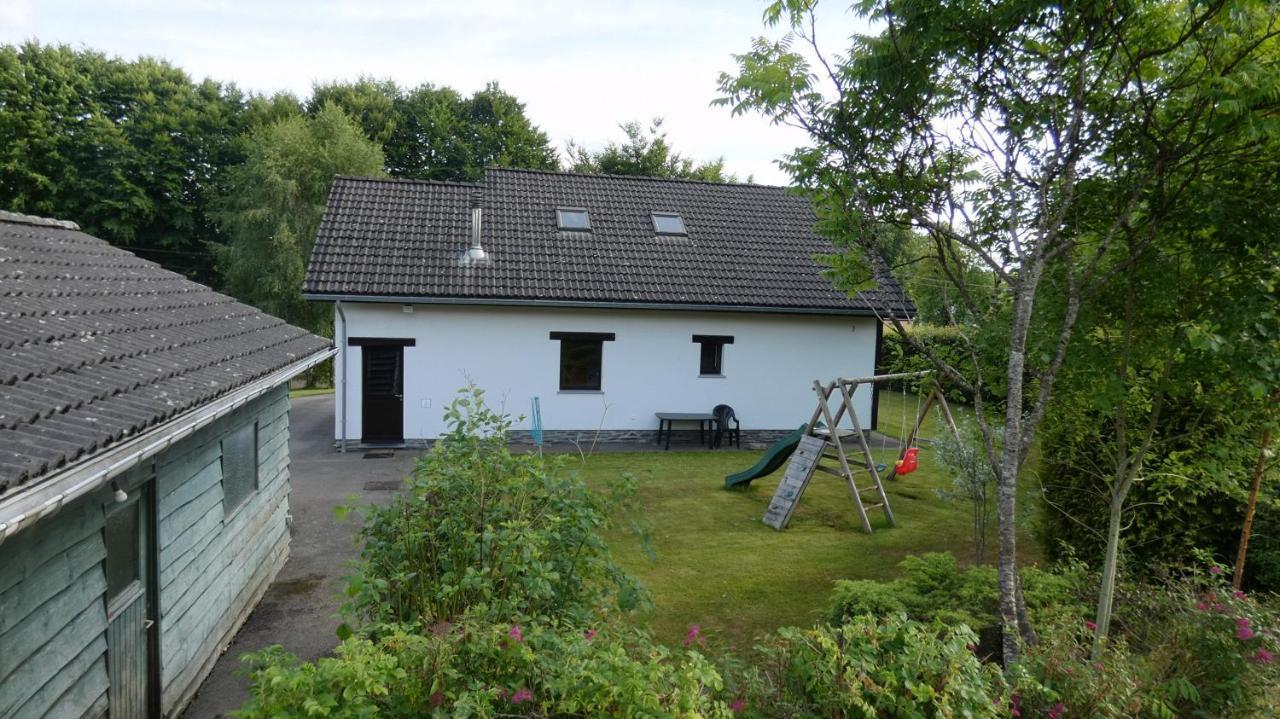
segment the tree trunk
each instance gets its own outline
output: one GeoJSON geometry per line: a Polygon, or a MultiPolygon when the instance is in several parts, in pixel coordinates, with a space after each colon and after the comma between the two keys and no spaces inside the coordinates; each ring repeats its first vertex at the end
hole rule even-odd
{"type": "Polygon", "coordinates": [[[1117,484],[1112,493],[1104,561],[1100,583],[1096,616],[1096,624],[1092,655],[1094,660],[1100,659],[1108,635],[1114,603],[1115,582],[1117,573],[1124,503],[1131,486],[1131,482],[1128,477],[1117,478],[1117,484]]]}
{"type": "Polygon", "coordinates": [[[1241,590],[1243,574],[1255,511],[1263,477],[1265,473],[1268,452],[1271,436],[1271,428],[1266,428],[1263,433],[1260,445],[1259,455],[1253,474],[1253,482],[1244,520],[1234,571],[1233,582],[1233,588],[1237,591],[1241,590]]]}

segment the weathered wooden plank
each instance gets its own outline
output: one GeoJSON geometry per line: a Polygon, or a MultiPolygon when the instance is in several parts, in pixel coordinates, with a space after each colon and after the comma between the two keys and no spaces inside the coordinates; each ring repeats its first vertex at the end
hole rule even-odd
{"type": "Polygon", "coordinates": [[[157,508],[157,516],[162,525],[175,512],[197,499],[211,487],[221,481],[221,468],[220,455],[215,453],[211,458],[201,453],[201,458],[209,458],[208,462],[203,464],[185,463],[181,467],[190,474],[175,474],[168,470],[158,470],[157,475],[158,486],[170,489],[161,496],[157,508]]]}
{"type": "MultiPolygon", "coordinates": [[[[54,637],[70,622],[88,608],[100,603],[106,587],[102,570],[97,564],[72,581],[52,599],[39,606],[32,614],[16,624],[10,631],[0,635],[0,681],[4,681],[23,663],[54,637]]],[[[70,639],[84,641],[84,637],[70,639]]]]}
{"type": "Polygon", "coordinates": [[[42,717],[76,717],[84,714],[59,710],[63,705],[62,698],[67,696],[69,704],[88,703],[91,708],[100,699],[92,694],[100,688],[104,695],[107,683],[104,654],[106,643],[100,639],[88,646],[58,673],[49,677],[42,687],[14,713],[14,719],[34,719],[42,717]],[[68,696],[78,686],[82,696],[68,696]]]}
{"type": "MultiPolygon", "coordinates": [[[[195,597],[204,593],[209,583],[215,580],[226,583],[230,578],[219,578],[220,566],[247,548],[252,548],[252,542],[258,533],[252,529],[238,530],[232,523],[232,533],[228,532],[225,525],[223,530],[170,584],[172,589],[166,592],[162,590],[161,601],[162,616],[168,618],[171,625],[174,618],[179,618],[185,613],[195,597]],[[233,537],[233,541],[227,541],[229,534],[233,537]]],[[[264,522],[265,518],[278,515],[280,526],[284,526],[283,498],[287,496],[287,485],[283,483],[271,497],[258,496],[250,500],[250,504],[242,508],[234,520],[257,518],[259,523],[264,522]]]]}
{"type": "Polygon", "coordinates": [[[104,605],[96,603],[78,614],[60,630],[21,663],[13,673],[0,682],[0,716],[7,716],[28,702],[52,678],[64,673],[72,674],[85,670],[75,662],[85,654],[100,655],[106,650],[103,635],[106,626],[104,605]]]}
{"type": "Polygon", "coordinates": [[[91,567],[96,567],[105,557],[105,549],[100,533],[92,533],[28,574],[24,581],[0,594],[0,637],[24,620],[41,605],[55,597],[91,567]]]}
{"type": "Polygon", "coordinates": [[[0,546],[0,592],[7,590],[21,581],[39,567],[64,552],[68,547],[101,530],[104,522],[100,504],[90,496],[70,505],[52,517],[36,524],[0,546]]]}
{"type": "Polygon", "coordinates": [[[161,552],[169,551],[171,545],[185,537],[188,529],[199,522],[204,516],[211,512],[222,513],[223,490],[220,482],[211,485],[198,497],[172,513],[160,522],[158,538],[161,552]]]}
{"type": "MultiPolygon", "coordinates": [[[[251,542],[223,553],[218,564],[210,567],[209,571],[219,576],[218,582],[197,593],[188,592],[183,601],[175,607],[170,628],[182,628],[175,636],[179,645],[191,644],[194,636],[205,636],[216,629],[217,617],[224,613],[227,606],[233,604],[244,585],[252,576],[258,563],[263,561],[280,541],[282,535],[287,535],[287,530],[283,525],[283,511],[271,514],[263,524],[263,529],[253,533],[251,542]]],[[[174,648],[180,657],[185,654],[182,650],[174,648]]]]}
{"type": "Polygon", "coordinates": [[[162,700],[165,705],[178,710],[185,706],[195,694],[204,678],[209,674],[218,658],[260,601],[268,588],[288,559],[288,537],[286,532],[279,546],[274,549],[269,562],[260,565],[251,584],[246,588],[245,599],[241,606],[230,618],[217,641],[210,640],[203,645],[197,655],[191,658],[181,672],[163,681],[162,700]]]}
{"type": "Polygon", "coordinates": [[[260,597],[252,591],[255,578],[267,567],[274,565],[274,560],[281,556],[288,556],[288,532],[283,530],[274,539],[261,541],[262,551],[240,564],[240,572],[230,568],[227,573],[238,578],[211,595],[200,598],[210,606],[195,605],[182,623],[188,633],[167,636],[166,655],[176,659],[165,667],[165,686],[167,687],[184,672],[203,662],[199,658],[218,649],[207,640],[202,642],[192,640],[196,636],[210,638],[224,634],[228,624],[242,613],[247,613],[260,597]],[[238,587],[238,591],[231,591],[233,587],[238,587]]]}
{"type": "MultiPolygon", "coordinates": [[[[105,658],[100,658],[88,670],[75,677],[73,683],[43,711],[37,711],[39,702],[34,697],[15,715],[14,719],[21,719],[43,717],[97,717],[105,714],[108,707],[107,691],[108,685],[105,658]]],[[[68,672],[66,676],[70,677],[72,673],[68,672]]]]}

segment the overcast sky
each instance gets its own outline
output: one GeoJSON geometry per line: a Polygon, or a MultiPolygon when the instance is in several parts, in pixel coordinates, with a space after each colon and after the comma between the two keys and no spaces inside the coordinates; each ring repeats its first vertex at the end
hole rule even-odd
{"type": "MultiPolygon", "coordinates": [[[[146,54],[166,58],[197,78],[209,77],[265,93],[286,89],[305,97],[313,82],[369,76],[392,78],[405,87],[427,82],[471,92],[493,79],[526,103],[528,116],[548,133],[559,151],[570,138],[593,147],[620,136],[617,122],[663,116],[669,140],[681,152],[702,159],[724,156],[728,170],[770,185],[787,183],[773,162],[805,139],[800,133],[753,117],[731,117],[727,109],[710,106],[719,72],[733,69],[731,54],[744,51],[755,35],[779,35],[761,24],[762,1],[750,0],[549,1],[473,0],[0,0],[0,43],[15,43],[30,39],[89,47],[128,58],[146,54]]],[[[858,26],[841,3],[830,3],[821,16],[820,34],[833,49],[858,26]]]]}

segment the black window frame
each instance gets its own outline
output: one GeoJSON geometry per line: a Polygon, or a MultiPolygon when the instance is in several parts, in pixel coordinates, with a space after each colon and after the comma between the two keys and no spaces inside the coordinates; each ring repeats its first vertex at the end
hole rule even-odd
{"type": "Polygon", "coordinates": [[[688,235],[687,225],[680,213],[672,212],[651,212],[651,220],[655,234],[663,236],[679,236],[683,237],[688,235]],[[658,218],[673,218],[678,221],[681,229],[678,231],[663,230],[659,228],[658,218]]]}
{"type": "Polygon", "coordinates": [[[550,332],[550,340],[561,342],[558,365],[558,391],[563,392],[601,392],[603,387],[603,343],[615,340],[615,333],[575,332],[550,332]],[[585,382],[566,384],[566,359],[576,354],[584,355],[595,363],[594,371],[588,369],[585,382]]]}
{"type": "Polygon", "coordinates": [[[734,343],[734,337],[725,335],[692,335],[692,341],[700,345],[699,356],[699,377],[725,377],[723,360],[724,346],[734,343]],[[713,360],[714,366],[709,368],[707,363],[709,359],[713,360]]]}
{"type": "Polygon", "coordinates": [[[592,227],[589,210],[581,207],[556,207],[556,220],[558,230],[572,232],[592,232],[592,227]],[[581,227],[576,227],[566,226],[564,222],[562,213],[571,213],[576,214],[580,213],[583,217],[585,225],[581,227]]]}
{"type": "Polygon", "coordinates": [[[229,519],[255,495],[260,488],[259,447],[259,426],[257,420],[244,424],[228,433],[219,441],[221,478],[223,493],[224,520],[229,519]],[[249,453],[249,458],[242,455],[246,449],[249,453]],[[247,441],[248,447],[240,446],[247,441]]]}

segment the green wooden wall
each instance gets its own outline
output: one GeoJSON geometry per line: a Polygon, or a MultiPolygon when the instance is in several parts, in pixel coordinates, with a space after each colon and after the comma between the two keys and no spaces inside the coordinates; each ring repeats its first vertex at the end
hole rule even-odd
{"type": "MultiPolygon", "coordinates": [[[[288,555],[288,391],[283,385],[208,426],[120,479],[128,487],[155,473],[159,545],[162,702],[167,716],[186,704],[288,555]],[[258,489],[229,517],[223,515],[220,440],[234,429],[257,421],[258,489]]],[[[106,630],[103,524],[103,504],[111,501],[111,488],[103,488],[0,545],[0,718],[101,716],[107,711],[106,630]]]]}
{"type": "Polygon", "coordinates": [[[157,463],[158,531],[160,582],[160,610],[163,704],[168,707],[185,704],[287,558],[289,536],[285,518],[288,512],[288,394],[283,385],[167,451],[157,463]],[[258,489],[229,517],[224,516],[220,442],[232,430],[257,421],[258,489]]]}

